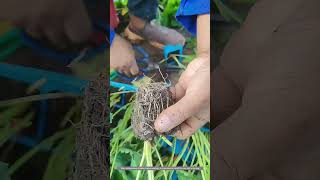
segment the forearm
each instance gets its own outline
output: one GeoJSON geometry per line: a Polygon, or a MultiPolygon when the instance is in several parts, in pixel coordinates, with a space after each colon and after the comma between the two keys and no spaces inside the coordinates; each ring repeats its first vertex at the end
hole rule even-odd
{"type": "Polygon", "coordinates": [[[209,58],[205,58],[208,60],[210,59],[210,16],[209,14],[205,14],[201,15],[198,15],[197,18],[197,56],[200,57],[209,57],[209,58]]]}

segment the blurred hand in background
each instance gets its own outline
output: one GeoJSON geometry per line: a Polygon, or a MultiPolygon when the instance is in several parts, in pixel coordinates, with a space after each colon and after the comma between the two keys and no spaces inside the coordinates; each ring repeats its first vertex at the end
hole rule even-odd
{"type": "Polygon", "coordinates": [[[53,45],[60,48],[66,47],[70,44],[78,44],[87,41],[90,37],[92,32],[90,19],[85,6],[82,0],[30,0],[26,1],[14,0],[2,0],[0,8],[0,21],[8,21],[25,31],[34,38],[47,40],[53,45]]]}

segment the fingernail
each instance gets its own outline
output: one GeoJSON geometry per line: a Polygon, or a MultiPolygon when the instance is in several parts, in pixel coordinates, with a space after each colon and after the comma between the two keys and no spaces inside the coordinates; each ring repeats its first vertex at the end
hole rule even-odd
{"type": "Polygon", "coordinates": [[[157,130],[157,131],[161,133],[166,132],[168,131],[170,126],[171,122],[169,118],[167,116],[163,115],[163,116],[159,118],[156,122],[155,127],[157,130]]]}

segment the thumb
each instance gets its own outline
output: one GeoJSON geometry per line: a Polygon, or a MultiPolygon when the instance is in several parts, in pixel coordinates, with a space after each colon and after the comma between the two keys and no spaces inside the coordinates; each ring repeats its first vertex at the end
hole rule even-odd
{"type": "Polygon", "coordinates": [[[137,75],[139,72],[139,68],[135,60],[134,61],[131,67],[130,68],[130,73],[133,75],[137,75]]]}
{"type": "Polygon", "coordinates": [[[170,131],[170,130],[179,125],[187,119],[201,110],[201,106],[202,106],[201,102],[200,102],[196,100],[196,96],[186,94],[184,97],[175,104],[171,106],[165,110],[160,114],[156,120],[154,125],[156,130],[157,131],[161,133],[170,131]]]}

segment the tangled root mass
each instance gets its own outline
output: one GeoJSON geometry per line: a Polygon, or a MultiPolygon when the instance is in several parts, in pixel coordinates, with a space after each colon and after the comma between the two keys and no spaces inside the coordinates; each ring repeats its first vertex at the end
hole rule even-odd
{"type": "Polygon", "coordinates": [[[83,104],[83,108],[82,117],[80,123],[76,126],[77,130],[76,139],[76,144],[74,158],[75,158],[74,163],[73,173],[69,179],[74,180],[104,180],[108,178],[108,166],[109,162],[108,157],[109,138],[107,130],[108,128],[109,107],[108,104],[109,99],[108,94],[107,79],[107,75],[100,75],[98,79],[89,83],[85,90],[85,96],[83,104]]]}
{"type": "Polygon", "coordinates": [[[154,128],[154,123],[160,113],[171,105],[173,104],[172,96],[171,92],[164,82],[154,82],[150,83],[146,83],[139,85],[136,95],[136,99],[134,103],[133,109],[132,122],[132,126],[136,137],[142,140],[146,141],[152,141],[157,134],[154,128]]]}

